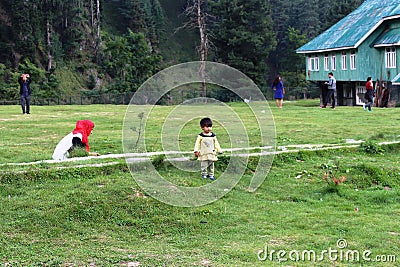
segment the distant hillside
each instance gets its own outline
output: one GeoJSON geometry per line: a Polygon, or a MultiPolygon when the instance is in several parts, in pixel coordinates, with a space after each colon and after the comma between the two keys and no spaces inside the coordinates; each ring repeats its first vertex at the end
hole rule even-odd
{"type": "MultiPolygon", "coordinates": [[[[39,97],[54,97],[73,94],[95,94],[103,92],[133,92],[145,80],[159,70],[177,63],[200,60],[198,50],[200,39],[197,27],[182,28],[189,19],[183,13],[188,3],[196,4],[198,1],[180,0],[77,0],[72,1],[58,0],[0,0],[0,98],[6,99],[18,97],[15,88],[16,78],[23,72],[34,73],[33,93],[39,97]]],[[[242,71],[254,80],[258,85],[265,86],[277,72],[284,73],[288,86],[308,86],[305,82],[304,59],[294,53],[295,49],[321,32],[356,8],[363,0],[321,0],[317,1],[303,0],[221,0],[211,1],[202,0],[201,8],[209,14],[212,21],[207,21],[207,28],[212,44],[208,55],[209,60],[225,63],[242,71]]]]}

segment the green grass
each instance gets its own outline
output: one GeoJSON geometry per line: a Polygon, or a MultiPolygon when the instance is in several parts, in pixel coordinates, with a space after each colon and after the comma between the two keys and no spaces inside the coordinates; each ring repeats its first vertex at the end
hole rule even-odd
{"type": "MultiPolygon", "coordinates": [[[[101,154],[116,153],[122,153],[122,124],[128,106],[102,105],[80,106],[70,106],[33,106],[31,115],[23,116],[20,112],[20,106],[2,106],[0,110],[0,134],[2,138],[0,142],[0,163],[19,162],[26,162],[50,159],[54,149],[59,140],[74,129],[76,121],[82,119],[91,119],[95,124],[93,135],[89,137],[91,149],[101,154]]],[[[283,110],[279,110],[270,102],[276,128],[276,142],[278,146],[294,144],[326,144],[345,143],[346,139],[382,141],[398,141],[400,137],[398,130],[400,123],[400,114],[397,109],[375,109],[373,113],[363,112],[361,107],[339,107],[335,110],[328,110],[319,109],[316,101],[286,102],[283,110]]],[[[146,145],[147,151],[162,151],[161,132],[165,120],[175,107],[157,106],[151,111],[146,128],[146,145]]],[[[244,103],[230,103],[229,105],[241,118],[245,125],[250,139],[250,146],[260,146],[258,125],[250,111],[244,103]]],[[[182,151],[192,151],[195,136],[201,131],[197,120],[190,120],[180,129],[175,129],[174,136],[179,135],[179,146],[182,151]]],[[[228,133],[226,129],[217,123],[213,129],[221,143],[230,145],[229,134],[241,134],[239,133],[228,133]]],[[[192,107],[182,107],[179,111],[180,113],[191,112],[192,107]]],[[[136,111],[146,110],[146,107],[137,107],[136,111]]],[[[204,114],[209,114],[207,109],[204,114]]]]}
{"type": "Polygon", "coordinates": [[[76,120],[89,119],[95,123],[95,127],[93,133],[89,138],[91,147],[93,151],[98,151],[103,154],[110,153],[122,153],[122,148],[121,139],[123,118],[125,114],[126,106],[108,106],[94,105],[92,106],[33,106],[30,115],[24,115],[20,114],[20,107],[16,106],[2,106],[0,112],[0,133],[2,137],[0,151],[1,158],[0,163],[21,162],[27,162],[50,159],[57,144],[61,139],[75,128],[76,120]]]}
{"type": "MultiPolygon", "coordinates": [[[[28,166],[3,166],[0,181],[0,263],[9,266],[130,266],[204,266],[396,266],[400,260],[398,252],[400,245],[398,222],[400,211],[400,170],[399,145],[384,146],[377,149],[375,141],[398,141],[399,115],[397,109],[376,110],[371,114],[365,113],[358,108],[340,107],[335,110],[319,110],[315,102],[287,102],[282,111],[272,107],[276,124],[278,145],[305,143],[340,143],[347,139],[373,140],[368,146],[325,151],[307,151],[277,155],[265,181],[254,194],[247,191],[255,159],[251,158],[249,168],[237,186],[220,200],[206,206],[194,208],[173,207],[159,202],[149,196],[138,187],[122,159],[112,166],[56,169],[56,166],[72,166],[83,163],[43,164],[28,166]],[[349,250],[372,251],[371,257],[397,254],[397,262],[380,263],[363,261],[359,263],[325,259],[321,262],[295,261],[281,262],[259,261],[256,254],[267,246],[269,250],[313,250],[318,253],[330,248],[337,249],[336,242],[340,239],[346,239],[349,250]],[[324,179],[325,166],[337,166],[335,176],[346,176],[346,181],[333,190],[324,179]]],[[[2,163],[49,159],[57,140],[73,129],[76,119],[92,119],[96,125],[94,135],[89,138],[92,149],[101,153],[122,153],[121,134],[122,122],[126,106],[83,106],[33,107],[31,117],[19,115],[17,107],[0,108],[0,128],[3,138],[0,153],[2,163]],[[17,149],[13,155],[7,155],[17,149]]],[[[169,180],[185,186],[199,186],[204,183],[195,172],[188,174],[174,168],[159,157],[157,165],[159,172],[169,180]]],[[[194,120],[181,129],[182,147],[190,149],[199,129],[194,120]]],[[[155,137],[148,135],[156,140],[160,122],[173,107],[156,107],[154,116],[158,120],[148,125],[155,137]]],[[[222,157],[216,165],[218,175],[224,171],[226,158],[222,157]]],[[[243,103],[229,104],[241,114],[246,112],[243,103]]],[[[222,141],[226,131],[217,124],[215,130],[222,141]]],[[[147,172],[133,173],[135,179],[141,179],[147,172]]],[[[247,123],[250,128],[255,126],[249,118],[247,123]]],[[[152,148],[156,151],[158,140],[152,148]]]]}
{"type": "MultiPolygon", "coordinates": [[[[293,154],[294,159],[287,157],[279,157],[263,185],[254,193],[247,193],[249,174],[245,176],[236,188],[220,200],[211,205],[197,208],[182,208],[169,206],[158,202],[142,193],[123,164],[111,167],[63,170],[59,171],[40,170],[33,173],[11,177],[1,182],[1,255],[4,262],[18,262],[23,266],[41,265],[52,266],[72,264],[79,266],[93,264],[104,266],[126,266],[125,262],[139,262],[144,266],[202,266],[202,262],[209,261],[211,266],[282,266],[276,263],[258,261],[256,253],[266,245],[273,249],[321,251],[330,247],[335,250],[338,238],[346,239],[351,250],[372,250],[375,255],[390,255],[396,253],[400,243],[398,230],[400,173],[398,151],[379,157],[347,151],[343,151],[338,154],[332,152],[304,155],[293,154]],[[322,178],[321,162],[327,162],[340,156],[341,172],[350,179],[340,186],[340,194],[328,192],[326,183],[322,178]],[[375,167],[377,165],[390,167],[393,173],[389,190],[383,190],[384,184],[377,184],[373,181],[376,177],[370,176],[370,182],[359,187],[355,180],[363,171],[365,165],[383,172],[388,170],[375,167]],[[307,173],[299,178],[295,178],[299,173],[307,173]]],[[[359,266],[359,264],[335,263],[326,260],[318,266],[359,266]]],[[[310,266],[309,262],[299,263],[295,266],[310,266]]],[[[365,261],[364,266],[377,266],[365,261]]],[[[389,264],[379,266],[394,266],[389,264]]]]}

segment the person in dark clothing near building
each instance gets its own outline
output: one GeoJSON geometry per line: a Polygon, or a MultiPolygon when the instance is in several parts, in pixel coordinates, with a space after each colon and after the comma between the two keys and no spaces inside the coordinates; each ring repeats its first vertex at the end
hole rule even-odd
{"type": "Polygon", "coordinates": [[[334,77],[332,72],[331,71],[328,75],[329,79],[328,82],[325,82],[326,85],[328,85],[328,92],[325,98],[323,105],[321,108],[326,108],[328,103],[332,98],[332,103],[331,108],[334,109],[335,109],[335,102],[336,84],[336,80],[334,77]]]}
{"type": "Polygon", "coordinates": [[[372,107],[374,100],[373,101],[374,93],[374,89],[372,79],[373,78],[369,77],[367,79],[366,85],[366,89],[365,98],[367,101],[367,103],[363,105],[364,110],[368,109],[369,112],[372,112],[372,107]]]}
{"type": "Polygon", "coordinates": [[[23,114],[30,114],[30,96],[31,92],[30,85],[31,81],[32,81],[29,74],[23,74],[18,78],[18,82],[20,85],[20,95],[22,111],[23,114]]]}
{"type": "Polygon", "coordinates": [[[389,90],[385,88],[383,88],[382,98],[382,102],[381,106],[385,108],[389,107],[388,106],[389,96],[389,90]]]}

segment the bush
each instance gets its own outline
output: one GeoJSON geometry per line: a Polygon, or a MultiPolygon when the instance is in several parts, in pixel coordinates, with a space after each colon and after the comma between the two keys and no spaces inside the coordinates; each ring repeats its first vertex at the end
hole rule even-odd
{"type": "Polygon", "coordinates": [[[375,166],[371,164],[362,163],[362,164],[351,167],[351,177],[348,182],[357,186],[357,188],[367,188],[375,186],[382,187],[387,186],[391,188],[398,187],[400,183],[397,170],[391,170],[383,168],[380,166],[375,166]]]}
{"type": "Polygon", "coordinates": [[[382,154],[384,151],[384,149],[377,143],[373,141],[366,141],[360,145],[360,151],[370,154],[382,154]]]}

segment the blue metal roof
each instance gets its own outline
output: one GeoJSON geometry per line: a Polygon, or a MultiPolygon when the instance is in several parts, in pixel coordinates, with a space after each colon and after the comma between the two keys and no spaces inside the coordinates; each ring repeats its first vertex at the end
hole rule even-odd
{"type": "Polygon", "coordinates": [[[397,16],[400,18],[400,0],[366,0],[362,5],[347,16],[308,43],[298,49],[297,48],[297,53],[319,52],[325,51],[336,50],[346,48],[356,48],[385,20],[393,18],[397,16]]]}
{"type": "Polygon", "coordinates": [[[399,74],[391,81],[393,85],[400,85],[400,74],[399,74]]]}
{"type": "Polygon", "coordinates": [[[400,28],[392,28],[385,32],[374,42],[374,46],[382,46],[395,45],[400,43],[400,28]]]}

